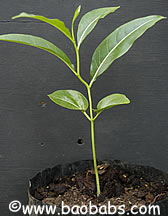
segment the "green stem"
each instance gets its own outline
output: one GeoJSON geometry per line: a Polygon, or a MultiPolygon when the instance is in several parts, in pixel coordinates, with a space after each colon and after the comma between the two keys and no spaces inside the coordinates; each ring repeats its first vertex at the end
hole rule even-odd
{"type": "Polygon", "coordinates": [[[93,120],[95,121],[98,116],[99,116],[101,112],[100,112],[98,113],[97,113],[93,120]]]}
{"type": "Polygon", "coordinates": [[[79,58],[79,51],[77,47],[75,38],[74,33],[73,24],[75,23],[72,23],[72,30],[71,28],[73,42],[75,49],[77,60],[77,75],[80,75],[80,66],[79,61],[80,63],[79,58]]]}
{"type": "Polygon", "coordinates": [[[99,197],[100,193],[100,185],[98,172],[97,165],[96,155],[95,144],[94,126],[94,120],[93,116],[92,103],[91,91],[89,87],[87,88],[88,92],[88,95],[90,107],[90,114],[91,130],[91,134],[92,146],[92,150],[93,158],[94,168],[96,179],[97,193],[97,197],[99,197]]]}
{"type": "Polygon", "coordinates": [[[75,75],[77,76],[77,72],[71,67],[69,67],[69,64],[68,66],[75,75]]]}
{"type": "Polygon", "coordinates": [[[79,61],[80,63],[79,58],[79,51],[76,45],[76,43],[74,44],[76,53],[77,61],[77,73],[80,77],[80,66],[79,61]]]}
{"type": "Polygon", "coordinates": [[[89,121],[91,120],[87,113],[84,111],[83,112],[83,113],[89,121]]]}
{"type": "Polygon", "coordinates": [[[79,48],[77,47],[74,35],[73,24],[72,25],[72,34],[73,42],[75,49],[77,60],[77,72],[75,71],[73,71],[74,73],[82,83],[86,86],[88,94],[89,103],[90,111],[90,116],[84,111],[83,113],[90,122],[91,124],[91,137],[93,158],[94,168],[96,178],[97,196],[98,198],[100,194],[100,187],[98,171],[97,166],[96,154],[95,145],[94,127],[94,120],[97,118],[98,114],[94,119],[93,114],[92,103],[91,90],[92,82],[90,86],[88,84],[80,75],[80,65],[79,52],[79,48]]]}

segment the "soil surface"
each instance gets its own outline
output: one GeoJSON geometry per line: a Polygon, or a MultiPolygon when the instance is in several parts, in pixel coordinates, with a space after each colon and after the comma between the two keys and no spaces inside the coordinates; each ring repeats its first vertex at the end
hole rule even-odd
{"type": "Polygon", "coordinates": [[[149,181],[142,177],[138,177],[127,170],[120,167],[113,168],[107,163],[98,165],[98,170],[99,174],[101,191],[101,195],[97,199],[96,194],[95,174],[93,169],[88,169],[84,172],[75,174],[71,176],[61,177],[56,179],[55,182],[51,183],[45,187],[37,188],[33,196],[44,203],[55,204],[60,207],[63,200],[65,204],[71,207],[74,205],[82,206],[80,205],[87,205],[90,201],[98,206],[107,205],[108,201],[113,205],[117,206],[125,204],[126,210],[130,210],[133,205],[139,206],[152,204],[167,197],[168,197],[168,185],[161,181],[149,181]]]}

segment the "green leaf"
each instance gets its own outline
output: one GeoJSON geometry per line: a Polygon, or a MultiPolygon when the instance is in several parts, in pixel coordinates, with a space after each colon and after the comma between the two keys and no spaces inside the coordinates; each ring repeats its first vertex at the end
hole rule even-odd
{"type": "Polygon", "coordinates": [[[73,68],[73,66],[70,60],[64,52],[52,43],[42,38],[35,36],[23,34],[6,34],[4,35],[0,35],[0,40],[5,41],[14,42],[23,44],[31,46],[38,48],[39,48],[53,54],[54,55],[61,59],[69,68],[73,68]]]}
{"type": "Polygon", "coordinates": [[[123,25],[118,28],[102,41],[101,43],[96,49],[93,55],[91,64],[90,73],[92,79],[91,84],[95,81],[97,77],[101,75],[112,63],[113,61],[126,53],[131,47],[135,41],[137,39],[148,29],[154,25],[157,22],[165,18],[166,17],[155,15],[152,16],[149,16],[133,20],[123,25]]]}
{"type": "Polygon", "coordinates": [[[81,9],[81,5],[79,5],[75,12],[73,17],[71,29],[72,33],[72,38],[74,46],[75,46],[75,49],[77,52],[76,48],[77,50],[76,46],[76,42],[74,34],[74,23],[79,14],[81,9]]]}
{"type": "Polygon", "coordinates": [[[117,94],[112,94],[108,96],[107,96],[98,102],[97,107],[96,113],[97,112],[102,112],[102,111],[118,105],[127,104],[131,103],[130,102],[130,101],[126,96],[122,94],[119,94],[115,93],[117,94]]]}
{"type": "Polygon", "coordinates": [[[72,24],[72,29],[74,24],[74,23],[79,14],[81,10],[81,5],[79,5],[79,6],[76,10],[73,17],[72,24]]]}
{"type": "Polygon", "coordinates": [[[121,7],[108,7],[106,8],[101,8],[93,10],[87,13],[82,17],[78,26],[77,37],[78,44],[78,48],[79,48],[81,44],[87,36],[94,28],[99,20],[100,19],[104,18],[106,16],[110,13],[114,12],[115,11],[121,7]]]}
{"type": "Polygon", "coordinates": [[[80,92],[73,90],[58,90],[53,93],[48,95],[51,100],[56,103],[56,104],[69,109],[75,110],[79,110],[83,111],[87,110],[88,106],[88,102],[86,98],[80,92]]]}
{"type": "Polygon", "coordinates": [[[11,18],[13,19],[26,17],[27,18],[29,18],[36,19],[44,22],[49,24],[53,26],[59,30],[72,41],[72,37],[70,32],[68,28],[65,26],[64,22],[63,22],[58,19],[50,19],[43,16],[38,15],[30,14],[23,12],[18,15],[11,18]]]}

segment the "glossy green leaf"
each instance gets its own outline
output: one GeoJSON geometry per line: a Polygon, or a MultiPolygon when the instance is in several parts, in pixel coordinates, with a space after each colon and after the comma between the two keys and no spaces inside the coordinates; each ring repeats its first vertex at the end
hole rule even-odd
{"type": "Polygon", "coordinates": [[[154,25],[157,22],[165,18],[166,17],[155,15],[151,16],[149,16],[141,18],[136,19],[127,23],[123,25],[118,28],[102,41],[100,45],[98,46],[93,55],[91,64],[90,73],[92,79],[91,83],[93,83],[99,75],[100,75],[111,65],[113,61],[126,53],[131,47],[135,41],[137,39],[148,29],[154,25]]]}
{"type": "Polygon", "coordinates": [[[52,43],[42,38],[35,36],[23,34],[7,34],[3,35],[0,35],[0,40],[5,41],[14,42],[31,46],[38,48],[39,48],[53,54],[54,55],[61,59],[69,68],[73,68],[73,66],[70,60],[64,52],[52,43]]]}
{"type": "Polygon", "coordinates": [[[50,19],[43,16],[38,15],[30,14],[23,12],[18,15],[11,18],[13,19],[26,17],[24,18],[30,18],[39,20],[49,24],[53,26],[59,30],[66,36],[71,40],[72,40],[72,38],[71,34],[69,30],[65,25],[64,22],[63,22],[58,19],[50,19]]]}
{"type": "Polygon", "coordinates": [[[98,102],[97,107],[96,113],[97,112],[102,112],[102,111],[118,105],[127,104],[131,103],[130,102],[130,101],[126,96],[122,94],[119,94],[115,93],[117,94],[112,94],[108,96],[107,96],[98,102]]]}
{"type": "Polygon", "coordinates": [[[108,7],[106,8],[101,8],[93,10],[87,13],[82,17],[78,26],[77,37],[78,44],[78,48],[79,48],[81,44],[87,36],[94,28],[99,20],[100,19],[104,18],[106,16],[110,13],[114,12],[115,11],[121,7],[108,7]]]}
{"type": "Polygon", "coordinates": [[[88,102],[86,98],[80,92],[73,90],[58,90],[53,93],[49,95],[48,95],[51,100],[56,103],[56,104],[69,109],[78,110],[84,111],[87,110],[88,106],[88,102]]]}

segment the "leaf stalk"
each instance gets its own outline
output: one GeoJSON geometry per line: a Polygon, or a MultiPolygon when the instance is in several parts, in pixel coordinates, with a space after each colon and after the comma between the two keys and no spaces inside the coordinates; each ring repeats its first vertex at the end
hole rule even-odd
{"type": "Polygon", "coordinates": [[[98,116],[99,116],[101,112],[97,113],[95,117],[93,118],[94,122],[98,116]]]}
{"type": "Polygon", "coordinates": [[[83,111],[83,113],[90,122],[91,120],[89,116],[86,112],[87,111],[83,111]]]}

